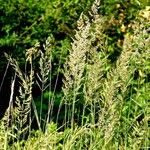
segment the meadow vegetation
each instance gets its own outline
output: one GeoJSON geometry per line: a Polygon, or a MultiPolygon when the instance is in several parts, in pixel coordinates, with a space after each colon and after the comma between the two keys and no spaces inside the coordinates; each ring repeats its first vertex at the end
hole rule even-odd
{"type": "MultiPolygon", "coordinates": [[[[104,8],[101,5],[99,0],[95,0],[92,5],[90,10],[85,14],[82,12],[77,22],[77,27],[69,42],[69,47],[63,40],[64,46],[61,50],[57,64],[54,64],[55,60],[56,50],[53,44],[54,38],[50,34],[43,45],[44,50],[39,49],[40,45],[39,41],[32,47],[26,50],[24,68],[20,67],[20,63],[8,53],[4,54],[15,73],[13,74],[10,87],[11,91],[8,107],[3,118],[0,121],[0,149],[21,150],[106,150],[145,150],[150,148],[150,69],[150,7],[146,6],[135,13],[135,17],[125,22],[127,13],[121,12],[119,18],[115,18],[102,13],[104,8]],[[15,94],[15,83],[18,79],[19,85],[17,95],[15,94]],[[35,96],[33,92],[35,85],[39,90],[39,95],[35,96]],[[62,82],[58,82],[60,74],[62,75],[62,82]],[[117,26],[118,33],[111,35],[116,31],[115,26],[117,26]],[[66,47],[65,54],[62,52],[66,47]]],[[[122,4],[117,4],[116,7],[120,8],[122,4]]]]}

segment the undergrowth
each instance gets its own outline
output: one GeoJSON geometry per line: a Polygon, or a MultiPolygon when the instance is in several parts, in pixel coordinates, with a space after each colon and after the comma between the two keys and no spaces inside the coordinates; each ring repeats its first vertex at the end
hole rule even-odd
{"type": "MultiPolygon", "coordinates": [[[[9,106],[2,120],[0,120],[0,149],[10,149],[14,150],[19,149],[27,149],[74,150],[78,149],[101,150],[133,150],[148,149],[150,146],[149,140],[150,140],[149,130],[150,108],[149,104],[150,100],[150,41],[149,33],[150,29],[149,25],[150,21],[148,15],[150,15],[149,6],[144,10],[140,11],[138,16],[130,25],[132,31],[125,34],[121,53],[116,61],[112,63],[109,57],[107,41],[107,35],[104,33],[107,28],[107,17],[103,16],[98,13],[99,1],[96,0],[93,5],[88,15],[81,14],[77,23],[78,27],[72,43],[72,49],[69,50],[69,54],[63,68],[63,84],[61,94],[58,96],[56,92],[57,78],[55,83],[52,88],[52,78],[51,78],[53,51],[50,44],[52,38],[48,38],[44,46],[45,52],[38,50],[38,44],[34,47],[26,51],[26,62],[25,71],[21,70],[17,61],[6,54],[6,56],[16,73],[12,79],[11,90],[11,94],[9,106]],[[32,96],[32,89],[35,84],[40,88],[41,92],[38,101],[32,96]],[[18,97],[14,97],[14,90],[16,75],[19,80],[20,84],[18,97]],[[34,60],[39,61],[39,69],[38,73],[34,71],[34,60]],[[35,121],[37,125],[38,130],[33,130],[32,125],[35,121]],[[46,92],[47,103],[44,102],[46,92]],[[15,100],[15,106],[12,105],[15,100]]],[[[58,67],[58,75],[60,71],[58,67]]]]}

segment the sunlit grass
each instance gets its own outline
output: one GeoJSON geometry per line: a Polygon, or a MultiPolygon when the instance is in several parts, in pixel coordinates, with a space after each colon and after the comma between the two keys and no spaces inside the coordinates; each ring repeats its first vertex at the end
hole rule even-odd
{"type": "Polygon", "coordinates": [[[72,43],[72,49],[69,50],[69,54],[64,65],[64,74],[62,92],[59,98],[54,88],[53,92],[51,86],[52,56],[52,50],[50,44],[50,39],[47,39],[44,52],[38,50],[36,46],[26,51],[26,65],[30,68],[28,72],[23,72],[20,68],[16,60],[7,55],[8,60],[16,72],[12,81],[11,90],[10,104],[6,112],[4,117],[0,122],[0,149],[10,149],[14,150],[19,149],[27,149],[74,150],[78,149],[99,150],[130,150],[147,149],[150,147],[149,140],[149,129],[150,109],[149,105],[150,95],[150,83],[149,79],[150,65],[150,38],[148,32],[149,19],[142,17],[137,17],[132,24],[133,33],[127,33],[124,38],[121,54],[113,65],[108,59],[107,44],[105,33],[105,28],[106,18],[98,14],[99,1],[95,1],[90,12],[90,16],[94,19],[91,21],[88,16],[82,14],[78,22],[78,27],[72,43]],[[20,81],[19,95],[16,99],[16,107],[14,108],[11,102],[13,97],[16,74],[20,81]],[[40,108],[35,101],[32,96],[32,89],[35,82],[41,90],[40,97],[40,108]],[[35,74],[33,64],[34,59],[38,59],[39,63],[39,73],[35,74]],[[32,121],[33,117],[36,121],[39,128],[35,131],[31,129],[32,121]],[[47,107],[45,108],[44,100],[45,92],[49,92],[47,107]],[[56,112],[54,112],[54,105],[57,101],[59,105],[56,112]],[[48,113],[42,116],[44,107],[48,113]],[[37,75],[38,80],[34,80],[35,75],[37,75]],[[32,114],[31,107],[34,110],[32,114]],[[97,45],[94,44],[96,41],[97,45]]]}

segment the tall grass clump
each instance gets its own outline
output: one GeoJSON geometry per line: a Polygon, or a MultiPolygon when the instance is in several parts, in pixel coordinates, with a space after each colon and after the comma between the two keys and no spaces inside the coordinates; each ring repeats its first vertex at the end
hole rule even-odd
{"type": "MultiPolygon", "coordinates": [[[[1,120],[2,125],[1,127],[3,128],[5,123],[5,129],[1,131],[8,131],[9,131],[9,138],[8,136],[3,136],[8,138],[8,142],[5,138],[7,144],[10,143],[17,142],[17,147],[15,148],[19,148],[19,141],[26,138],[28,136],[30,136],[31,130],[31,124],[33,124],[33,119],[34,119],[37,125],[39,130],[43,130],[44,127],[43,124],[45,125],[47,121],[45,120],[49,121],[50,113],[49,109],[47,113],[45,119],[44,123],[43,121],[42,114],[43,107],[42,109],[43,103],[43,94],[46,89],[49,88],[50,82],[49,78],[51,69],[51,55],[50,42],[49,44],[50,38],[48,38],[45,45],[44,46],[45,53],[40,50],[39,51],[39,46],[38,42],[35,46],[36,47],[31,48],[26,51],[26,61],[25,68],[21,69],[17,61],[10,56],[6,54],[6,56],[9,61],[11,65],[15,71],[14,79],[12,80],[11,91],[10,97],[9,106],[5,114],[5,116],[3,120],[1,120]],[[38,111],[37,107],[36,102],[33,98],[33,87],[36,83],[37,84],[41,91],[40,102],[40,107],[38,111]],[[19,82],[19,93],[15,98],[14,94],[15,84],[16,78],[19,82]],[[34,62],[38,60],[37,59],[39,60],[39,73],[36,73],[35,66],[34,62]],[[36,80],[35,78],[36,75],[36,80]]],[[[48,106],[50,109],[50,98],[48,104],[48,106]]],[[[4,134],[6,135],[8,133],[7,132],[4,134]]]]}
{"type": "MultiPolygon", "coordinates": [[[[93,10],[89,13],[89,17],[91,17],[91,20],[86,16],[83,14],[81,14],[80,18],[77,23],[78,25],[78,30],[76,31],[75,38],[73,38],[72,49],[69,51],[70,53],[66,62],[64,72],[64,78],[65,76],[63,89],[64,95],[64,103],[66,103],[68,108],[66,113],[70,113],[67,115],[69,118],[69,114],[71,118],[70,123],[71,121],[71,127],[73,127],[75,122],[74,117],[75,119],[75,112],[77,111],[82,114],[83,113],[82,119],[79,121],[83,122],[84,115],[86,107],[88,106],[95,108],[91,105],[95,105],[94,103],[99,102],[98,98],[96,91],[97,90],[102,86],[101,84],[101,80],[103,72],[103,67],[102,67],[105,61],[106,61],[105,58],[99,59],[101,56],[98,51],[99,46],[96,47],[94,44],[97,39],[97,43],[100,41],[99,38],[104,38],[102,33],[103,31],[104,18],[101,17],[103,16],[98,15],[97,8],[99,4],[99,1],[97,1],[93,4],[92,9],[93,10]],[[81,104],[82,105],[80,109],[84,109],[79,112],[80,110],[75,109],[81,104]],[[97,32],[94,31],[97,30],[97,32]]],[[[66,122],[70,121],[66,117],[66,122]]],[[[80,119],[77,117],[76,115],[77,119],[80,119]]],[[[92,111],[91,114],[92,116],[92,111]]]]}
{"type": "Polygon", "coordinates": [[[101,43],[99,53],[96,46],[100,45],[93,46],[93,44],[96,39],[96,35],[99,35],[101,40],[105,39],[105,35],[103,34],[104,24],[103,25],[104,18],[94,13],[92,22],[90,22],[87,17],[84,22],[82,14],[79,21],[80,25],[73,42],[69,57],[66,63],[64,89],[63,89],[65,97],[64,101],[69,105],[67,111],[70,111],[71,119],[71,128],[73,128],[76,123],[75,114],[79,111],[76,107],[81,100],[83,105],[80,109],[83,109],[82,115],[82,124],[83,126],[83,119],[86,118],[85,125],[95,130],[92,130],[93,135],[91,134],[88,136],[83,133],[83,139],[79,138],[82,144],[86,139],[91,144],[91,148],[102,149],[116,149],[120,148],[127,149],[135,149],[148,147],[148,123],[149,107],[148,102],[149,98],[149,94],[147,95],[145,90],[149,89],[148,73],[150,53],[149,52],[149,34],[148,36],[149,27],[148,29],[149,20],[144,18],[145,24],[141,22],[143,19],[138,17],[132,25],[133,33],[128,33],[125,35],[121,53],[114,65],[110,65],[111,67],[107,73],[103,66],[109,67],[108,57],[106,51],[106,47],[105,43],[101,43]],[[138,99],[137,95],[143,96],[146,95],[148,96],[138,99]],[[96,29],[102,27],[102,30],[93,30],[92,26],[96,29]],[[144,66],[139,71],[139,68],[143,64],[144,66]],[[137,101],[140,101],[141,105],[138,105],[137,101]],[[105,44],[105,48],[101,47],[105,44]],[[139,72],[138,76],[135,72],[139,72]],[[140,62],[144,60],[144,63],[140,62]],[[95,27],[95,22],[97,22],[95,27]],[[99,134],[99,136],[95,135],[99,134]]]}
{"type": "Polygon", "coordinates": [[[81,14],[77,24],[78,25],[75,36],[72,39],[72,47],[70,50],[63,69],[63,79],[62,94],[57,112],[54,112],[54,104],[57,100],[55,93],[56,84],[52,88],[52,51],[49,38],[44,46],[44,52],[38,49],[38,45],[26,51],[26,62],[25,71],[21,70],[16,60],[7,55],[8,59],[15,71],[14,77],[12,80],[10,102],[4,117],[0,122],[0,135],[1,149],[41,149],[74,150],[78,149],[101,150],[123,150],[148,149],[149,145],[149,121],[150,110],[149,106],[150,94],[150,46],[149,25],[150,21],[148,15],[150,14],[149,7],[139,12],[139,16],[130,24],[131,31],[125,34],[122,47],[122,51],[115,62],[111,62],[109,58],[107,38],[106,31],[107,27],[106,23],[108,22],[107,17],[103,16],[98,13],[100,2],[99,0],[95,0],[88,15],[81,14]],[[39,88],[41,92],[39,101],[35,102],[32,91],[35,83],[39,88]],[[15,98],[14,91],[16,75],[20,82],[19,95],[15,98]],[[49,92],[47,104],[47,112],[43,115],[45,106],[44,93],[49,92]],[[36,118],[36,122],[38,127],[38,131],[32,131],[31,125],[34,118],[36,118]],[[33,60],[39,61],[39,72],[35,73],[33,60]],[[59,118],[63,116],[63,119],[59,123],[59,118]],[[15,107],[12,105],[15,100],[15,107]],[[54,113],[56,118],[53,119],[54,113]]]}
{"type": "MultiPolygon", "coordinates": [[[[140,15],[143,17],[137,17],[133,24],[133,34],[129,36],[128,41],[128,49],[132,49],[133,53],[134,51],[132,58],[130,62],[130,67],[132,71],[131,77],[128,88],[128,94],[126,100],[124,104],[124,109],[122,109],[122,118],[125,122],[124,121],[124,125],[126,125],[125,130],[123,131],[125,139],[123,143],[131,149],[145,148],[149,147],[149,100],[150,96],[149,93],[148,95],[150,86],[149,79],[150,59],[149,61],[150,55],[150,51],[149,46],[150,46],[149,25],[150,21],[149,18],[145,17],[146,16],[140,15]]],[[[149,16],[150,12],[148,8],[144,10],[140,11],[139,15],[145,13],[149,16]]]]}
{"type": "Polygon", "coordinates": [[[4,119],[5,127],[6,131],[10,131],[7,137],[8,137],[9,140],[6,142],[14,143],[12,142],[18,141],[24,138],[25,138],[26,134],[30,132],[31,128],[31,109],[32,97],[33,77],[34,73],[32,64],[33,54],[35,50],[35,49],[31,48],[33,49],[28,50],[26,54],[26,62],[29,67],[29,72],[24,72],[21,70],[17,61],[6,54],[7,59],[11,62],[10,63],[14,69],[15,71],[14,79],[12,81],[10,98],[9,105],[7,110],[5,114],[5,121],[4,119]],[[14,96],[14,91],[16,76],[18,77],[20,84],[19,89],[19,93],[17,97],[14,96]],[[15,101],[15,106],[14,103],[14,99],[15,101]]]}

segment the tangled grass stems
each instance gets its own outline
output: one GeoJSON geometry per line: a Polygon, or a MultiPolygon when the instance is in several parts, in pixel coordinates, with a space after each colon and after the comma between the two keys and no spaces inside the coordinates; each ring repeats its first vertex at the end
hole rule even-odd
{"type": "MultiPolygon", "coordinates": [[[[98,14],[99,1],[95,1],[89,14],[92,19],[90,20],[88,16],[81,14],[78,24],[78,28],[72,43],[72,49],[70,49],[68,58],[64,66],[63,95],[58,110],[56,125],[51,119],[55,100],[55,86],[53,96],[49,98],[48,114],[45,118],[45,130],[43,133],[41,128],[43,103],[43,94],[47,88],[51,91],[51,69],[52,61],[51,50],[48,45],[45,48],[45,53],[37,51],[36,47],[29,49],[26,53],[27,66],[29,64],[30,71],[24,73],[19,67],[17,61],[8,56],[9,61],[15,70],[20,80],[20,87],[19,91],[20,95],[16,98],[17,107],[11,112],[13,116],[12,129],[8,126],[7,131],[5,127],[8,122],[9,116],[7,112],[5,116],[0,122],[0,142],[4,143],[0,146],[5,149],[9,148],[12,149],[60,149],[66,150],[85,149],[94,150],[125,149],[140,149],[149,147],[149,101],[150,97],[149,93],[150,89],[150,85],[148,76],[150,71],[150,57],[149,44],[150,38],[148,32],[149,25],[149,20],[145,18],[136,18],[132,25],[134,30],[133,33],[129,33],[125,35],[122,51],[115,64],[109,66],[109,69],[105,69],[109,64],[107,49],[107,43],[105,40],[105,18],[98,14]],[[41,90],[40,108],[39,113],[35,106],[34,109],[39,127],[39,129],[31,134],[30,128],[31,124],[31,102],[34,102],[32,97],[33,75],[33,59],[39,56],[40,73],[37,75],[39,79],[37,83],[41,90]],[[65,106],[64,116],[62,126],[57,127],[59,117],[62,105],[65,106]],[[26,132],[27,129],[30,133],[29,138],[25,141],[20,141],[20,137],[26,132]],[[7,145],[12,138],[14,138],[13,144],[9,146],[7,145]]],[[[12,94],[10,99],[12,102],[15,77],[11,85],[12,89],[12,94]]]]}

